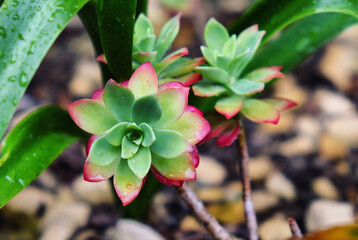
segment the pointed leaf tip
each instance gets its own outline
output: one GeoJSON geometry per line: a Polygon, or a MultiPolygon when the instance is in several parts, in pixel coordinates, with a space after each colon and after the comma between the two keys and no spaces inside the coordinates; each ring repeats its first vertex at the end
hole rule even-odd
{"type": "Polygon", "coordinates": [[[102,54],[98,56],[96,60],[103,63],[107,64],[107,62],[106,58],[104,54],[102,54]]]}
{"type": "Polygon", "coordinates": [[[158,79],[155,71],[150,62],[145,62],[147,63],[142,64],[133,74],[128,83],[128,88],[132,91],[136,98],[137,99],[144,96],[154,94],[156,94],[158,90],[158,79]]]}

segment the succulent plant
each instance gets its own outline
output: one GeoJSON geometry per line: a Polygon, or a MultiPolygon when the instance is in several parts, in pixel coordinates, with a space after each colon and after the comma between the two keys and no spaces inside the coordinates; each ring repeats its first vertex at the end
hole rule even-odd
{"type": "Polygon", "coordinates": [[[85,99],[69,104],[68,109],[72,118],[79,127],[92,134],[87,146],[87,158],[84,168],[84,179],[91,182],[101,181],[114,176],[114,186],[119,197],[125,206],[135,199],[141,189],[150,168],[157,179],[164,184],[180,186],[186,180],[195,180],[196,176],[195,169],[198,165],[199,161],[198,153],[195,145],[205,137],[210,130],[210,126],[199,110],[187,104],[189,88],[184,86],[180,83],[167,83],[158,87],[157,75],[150,63],[145,63],[138,68],[129,80],[120,84],[112,80],[108,81],[104,89],[94,92],[92,99],[85,99]]]}
{"type": "MultiPolygon", "coordinates": [[[[238,36],[234,35],[230,36],[226,28],[213,18],[208,22],[204,31],[204,39],[207,46],[201,46],[202,53],[209,65],[195,67],[195,71],[203,75],[203,80],[193,85],[194,94],[198,96],[205,97],[219,96],[215,104],[216,111],[223,115],[229,120],[240,113],[252,121],[262,123],[270,123],[277,124],[280,116],[279,112],[297,104],[287,99],[280,98],[266,99],[258,99],[251,97],[256,93],[263,91],[266,83],[276,78],[285,76],[280,71],[282,67],[276,66],[259,68],[244,75],[243,71],[254,55],[258,47],[265,32],[257,30],[259,26],[255,25],[245,30],[238,36]]],[[[221,146],[226,146],[231,144],[234,140],[239,132],[239,122],[237,118],[229,121],[222,120],[220,121],[214,120],[212,130],[207,139],[225,134],[226,138],[220,140],[216,143],[221,146]]]]}
{"type": "MultiPolygon", "coordinates": [[[[201,80],[201,75],[193,72],[194,67],[198,66],[205,62],[205,59],[201,57],[193,59],[182,57],[188,55],[188,48],[183,48],[179,49],[165,56],[166,52],[169,50],[179,31],[181,13],[175,16],[164,25],[158,37],[158,39],[154,33],[153,26],[149,19],[143,14],[140,14],[135,23],[134,30],[132,55],[133,61],[132,63],[133,69],[137,69],[142,64],[146,62],[150,62],[155,70],[157,74],[160,85],[169,82],[181,82],[184,86],[189,86],[197,81],[201,80]]],[[[105,55],[100,55],[97,60],[106,63],[105,55]]]]}

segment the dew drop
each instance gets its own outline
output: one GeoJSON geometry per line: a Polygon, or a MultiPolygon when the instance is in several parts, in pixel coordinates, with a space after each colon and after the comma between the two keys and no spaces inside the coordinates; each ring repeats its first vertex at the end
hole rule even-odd
{"type": "Polygon", "coordinates": [[[121,22],[121,18],[120,17],[116,17],[115,20],[116,22],[120,23],[121,22]]]}
{"type": "Polygon", "coordinates": [[[17,20],[21,17],[17,14],[14,14],[12,18],[13,20],[17,20]]]}
{"type": "Polygon", "coordinates": [[[8,79],[8,81],[12,82],[16,81],[16,77],[14,74],[12,77],[11,75],[8,79]]]}
{"type": "Polygon", "coordinates": [[[12,101],[13,106],[16,106],[18,102],[18,100],[16,96],[15,96],[12,101]]]}
{"type": "Polygon", "coordinates": [[[25,73],[21,73],[20,78],[19,85],[22,87],[26,87],[28,82],[27,74],[25,73]]]}
{"type": "Polygon", "coordinates": [[[12,64],[16,62],[16,56],[17,55],[13,54],[10,60],[10,64],[11,62],[12,64]]]}
{"type": "Polygon", "coordinates": [[[12,25],[10,28],[11,32],[14,32],[15,30],[15,25],[12,25]]]}
{"type": "Polygon", "coordinates": [[[24,36],[20,33],[18,33],[18,38],[21,40],[25,40],[24,36]]]}
{"type": "Polygon", "coordinates": [[[1,59],[4,55],[3,51],[1,49],[0,51],[0,57],[1,59]]]}
{"type": "Polygon", "coordinates": [[[6,31],[4,27],[0,26],[0,36],[3,36],[1,37],[6,38],[6,35],[7,37],[6,31]]]}

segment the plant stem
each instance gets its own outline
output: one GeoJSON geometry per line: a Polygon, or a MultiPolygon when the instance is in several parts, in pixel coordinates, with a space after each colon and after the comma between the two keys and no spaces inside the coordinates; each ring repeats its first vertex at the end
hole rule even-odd
{"type": "Polygon", "coordinates": [[[301,231],[295,219],[293,218],[288,218],[289,225],[293,236],[293,239],[297,240],[302,238],[303,236],[301,231]]]}
{"type": "Polygon", "coordinates": [[[258,240],[257,221],[255,212],[254,207],[251,196],[251,188],[249,172],[249,157],[245,133],[242,122],[239,123],[241,127],[237,142],[238,144],[238,150],[240,159],[239,160],[239,166],[241,178],[243,185],[243,195],[245,216],[247,221],[247,225],[249,232],[249,240],[258,240]]]}
{"type": "Polygon", "coordinates": [[[202,202],[188,186],[184,184],[182,187],[176,187],[177,192],[179,193],[193,213],[198,220],[201,221],[209,233],[217,240],[231,240],[233,239],[230,235],[217,221],[212,215],[208,213],[202,202]]]}

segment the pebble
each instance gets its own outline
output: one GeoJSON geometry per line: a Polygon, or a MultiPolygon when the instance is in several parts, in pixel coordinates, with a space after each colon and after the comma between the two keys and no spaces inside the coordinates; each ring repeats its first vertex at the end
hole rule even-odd
{"type": "Polygon", "coordinates": [[[276,172],[270,175],[269,175],[267,179],[266,180],[265,185],[268,191],[274,194],[287,200],[293,200],[296,196],[296,191],[294,186],[291,181],[287,178],[281,173],[280,172],[276,172]]]}
{"type": "Polygon", "coordinates": [[[346,144],[350,146],[350,147],[354,147],[358,146],[358,115],[354,115],[356,116],[343,117],[337,118],[329,122],[326,127],[327,128],[326,132],[331,136],[344,144],[346,144]]]}
{"type": "Polygon", "coordinates": [[[286,77],[278,79],[277,81],[274,85],[274,97],[278,97],[285,98],[289,99],[297,103],[297,106],[293,109],[298,109],[306,103],[308,98],[308,92],[302,88],[296,83],[296,79],[291,75],[286,76],[286,77]]]}
{"type": "Polygon", "coordinates": [[[164,240],[164,238],[158,233],[150,227],[147,225],[141,223],[134,220],[124,219],[122,219],[117,222],[114,231],[109,231],[105,239],[112,240],[137,240],[141,239],[150,240],[164,240]]]}
{"type": "Polygon", "coordinates": [[[237,13],[245,10],[249,5],[249,1],[247,0],[239,0],[241,1],[233,0],[220,0],[220,5],[223,9],[225,11],[231,13],[237,13]]]}
{"type": "Polygon", "coordinates": [[[312,186],[314,193],[323,198],[331,199],[335,200],[339,198],[339,196],[338,192],[336,188],[329,179],[324,177],[321,177],[314,180],[312,186]]]}
{"type": "Polygon", "coordinates": [[[55,186],[56,188],[58,182],[57,181],[53,174],[52,174],[50,170],[45,170],[37,177],[36,181],[37,181],[43,186],[48,189],[55,189],[55,186]]]}
{"type": "Polygon", "coordinates": [[[83,227],[87,223],[89,216],[90,212],[90,208],[88,204],[79,202],[75,202],[59,201],[52,206],[46,214],[43,220],[43,231],[41,235],[40,240],[49,240],[47,239],[55,240],[65,240],[69,239],[78,228],[83,227]]]}
{"type": "Polygon", "coordinates": [[[214,216],[217,220],[224,223],[231,224],[243,223],[245,220],[244,210],[244,206],[243,201],[239,200],[239,201],[230,202],[221,204],[212,204],[207,207],[208,212],[214,216]]]}
{"type": "Polygon", "coordinates": [[[300,135],[281,143],[278,146],[278,152],[288,157],[291,157],[299,155],[304,155],[309,154],[315,152],[318,146],[316,145],[318,145],[314,138],[310,136],[304,135],[300,135]]]}
{"type": "Polygon", "coordinates": [[[78,176],[73,183],[73,187],[74,195],[80,199],[81,200],[86,201],[93,204],[107,203],[112,204],[113,202],[113,193],[109,181],[105,181],[93,183],[94,182],[88,182],[83,179],[83,176],[78,176]]]}
{"type": "Polygon", "coordinates": [[[284,240],[288,239],[293,236],[292,235],[287,219],[281,215],[277,215],[269,219],[262,223],[259,227],[259,234],[262,240],[284,240]]]}
{"type": "Polygon", "coordinates": [[[257,156],[259,157],[252,158],[250,159],[249,164],[249,174],[252,181],[259,181],[265,179],[270,172],[271,171],[273,170],[273,166],[270,160],[267,156],[257,156]]]}
{"type": "Polygon", "coordinates": [[[349,223],[354,221],[354,209],[353,205],[348,203],[323,199],[321,200],[316,200],[311,203],[306,213],[305,220],[305,224],[308,231],[315,231],[324,228],[332,226],[344,224],[349,223]]]}
{"type": "Polygon", "coordinates": [[[279,203],[279,198],[275,195],[262,190],[260,190],[252,192],[252,199],[256,212],[260,213],[265,211],[278,205],[279,203]]]}
{"type": "Polygon", "coordinates": [[[225,199],[225,190],[221,187],[213,187],[211,188],[203,188],[198,190],[198,193],[197,193],[200,200],[206,202],[218,202],[225,199]]]}
{"type": "Polygon", "coordinates": [[[198,168],[197,169],[197,180],[202,183],[204,184],[211,185],[217,185],[223,182],[223,181],[226,177],[227,173],[226,170],[222,164],[218,162],[215,158],[209,156],[205,156],[201,155],[200,158],[200,163],[198,168]]]}
{"type": "Polygon", "coordinates": [[[348,154],[349,148],[348,144],[346,144],[338,139],[332,136],[327,134],[323,134],[320,138],[319,145],[319,152],[324,158],[328,160],[337,159],[341,159],[345,157],[348,154]]]}
{"type": "Polygon", "coordinates": [[[318,120],[313,117],[309,115],[303,115],[298,118],[295,124],[295,129],[298,133],[300,135],[309,136],[313,138],[317,139],[319,135],[322,130],[322,125],[318,120]]]}
{"type": "Polygon", "coordinates": [[[280,118],[278,124],[274,125],[275,124],[261,124],[259,125],[259,129],[269,134],[283,134],[291,131],[293,127],[294,123],[294,121],[297,117],[289,111],[285,111],[280,113],[280,118]]]}
{"type": "Polygon", "coordinates": [[[347,98],[341,94],[336,93],[328,90],[321,89],[317,91],[316,91],[313,97],[313,100],[315,104],[317,104],[320,111],[327,116],[331,116],[335,117],[340,116],[350,116],[354,114],[355,112],[355,107],[353,103],[347,98]]]}
{"type": "Polygon", "coordinates": [[[186,216],[182,221],[180,225],[180,229],[181,229],[185,231],[198,231],[202,229],[202,225],[192,216],[186,216]]]}
{"type": "Polygon", "coordinates": [[[44,206],[47,208],[45,209],[50,209],[54,201],[54,195],[46,191],[30,186],[23,190],[13,198],[6,204],[6,208],[13,211],[20,212],[24,213],[31,216],[34,216],[40,207],[44,206]]]}

